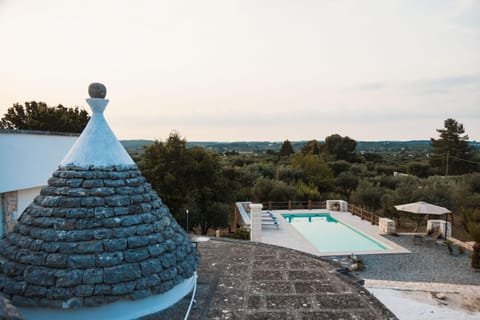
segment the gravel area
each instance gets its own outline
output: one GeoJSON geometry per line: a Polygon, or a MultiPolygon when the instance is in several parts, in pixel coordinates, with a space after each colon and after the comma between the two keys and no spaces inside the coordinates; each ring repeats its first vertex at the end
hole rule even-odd
{"type": "MultiPolygon", "coordinates": [[[[388,280],[414,282],[429,282],[459,284],[480,285],[480,272],[475,272],[470,266],[470,252],[459,253],[456,249],[453,255],[449,253],[448,248],[441,243],[441,241],[436,242],[430,241],[424,241],[420,243],[415,243],[413,236],[408,235],[392,236],[390,235],[385,237],[411,251],[411,253],[401,254],[367,255],[362,256],[366,269],[358,274],[361,277],[367,279],[388,280]]],[[[343,260],[339,257],[329,257],[334,260],[343,260]]]]}

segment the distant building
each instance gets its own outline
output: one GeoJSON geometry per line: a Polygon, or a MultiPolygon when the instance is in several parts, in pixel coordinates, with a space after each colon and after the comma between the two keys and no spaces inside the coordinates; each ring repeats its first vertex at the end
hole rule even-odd
{"type": "Polygon", "coordinates": [[[78,134],[44,132],[40,131],[10,130],[0,130],[0,237],[7,231],[11,231],[15,223],[20,215],[39,193],[41,188],[45,186],[52,172],[55,171],[67,152],[78,138],[78,134]]]}
{"type": "Polygon", "coordinates": [[[253,151],[238,151],[238,154],[241,155],[258,155],[253,151]]]}

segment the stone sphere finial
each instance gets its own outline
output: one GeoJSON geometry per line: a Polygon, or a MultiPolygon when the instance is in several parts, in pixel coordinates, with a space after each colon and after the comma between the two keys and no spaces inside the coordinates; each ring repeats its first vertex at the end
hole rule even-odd
{"type": "Polygon", "coordinates": [[[90,98],[101,98],[101,99],[105,98],[106,94],[106,86],[101,83],[93,82],[95,83],[91,83],[88,88],[88,91],[90,98]]]}

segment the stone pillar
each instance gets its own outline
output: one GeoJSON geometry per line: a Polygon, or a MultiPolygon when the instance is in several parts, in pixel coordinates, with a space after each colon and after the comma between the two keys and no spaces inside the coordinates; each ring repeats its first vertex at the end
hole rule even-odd
{"type": "Polygon", "coordinates": [[[258,204],[252,203],[248,206],[250,206],[250,237],[251,241],[261,241],[261,216],[262,204],[258,204]]]}
{"type": "Polygon", "coordinates": [[[386,234],[395,233],[396,231],[395,221],[392,220],[387,218],[379,218],[379,228],[380,232],[386,234]]]}
{"type": "Polygon", "coordinates": [[[292,208],[292,202],[290,199],[288,202],[288,210],[291,210],[292,208]]]}
{"type": "Polygon", "coordinates": [[[444,220],[437,219],[439,220],[428,220],[427,223],[427,231],[429,231],[435,228],[438,228],[440,233],[443,238],[445,237],[445,228],[447,237],[448,238],[452,236],[452,230],[451,223],[444,220]]]}
{"type": "Polygon", "coordinates": [[[326,200],[326,208],[327,210],[344,212],[348,212],[348,202],[347,202],[343,200],[326,200]]]}

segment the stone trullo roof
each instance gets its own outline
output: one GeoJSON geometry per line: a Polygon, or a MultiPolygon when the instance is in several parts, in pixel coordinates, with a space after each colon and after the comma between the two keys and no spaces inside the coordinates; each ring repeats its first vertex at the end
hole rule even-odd
{"type": "Polygon", "coordinates": [[[68,309],[86,306],[98,306],[120,300],[135,300],[166,292],[186,279],[191,278],[197,268],[199,257],[188,236],[171,215],[168,209],[146,180],[110,130],[102,114],[108,100],[100,98],[86,99],[94,112],[88,125],[59,167],[48,180],[48,184],[22,214],[13,232],[0,241],[0,292],[16,305],[23,307],[43,307],[68,309]]]}

